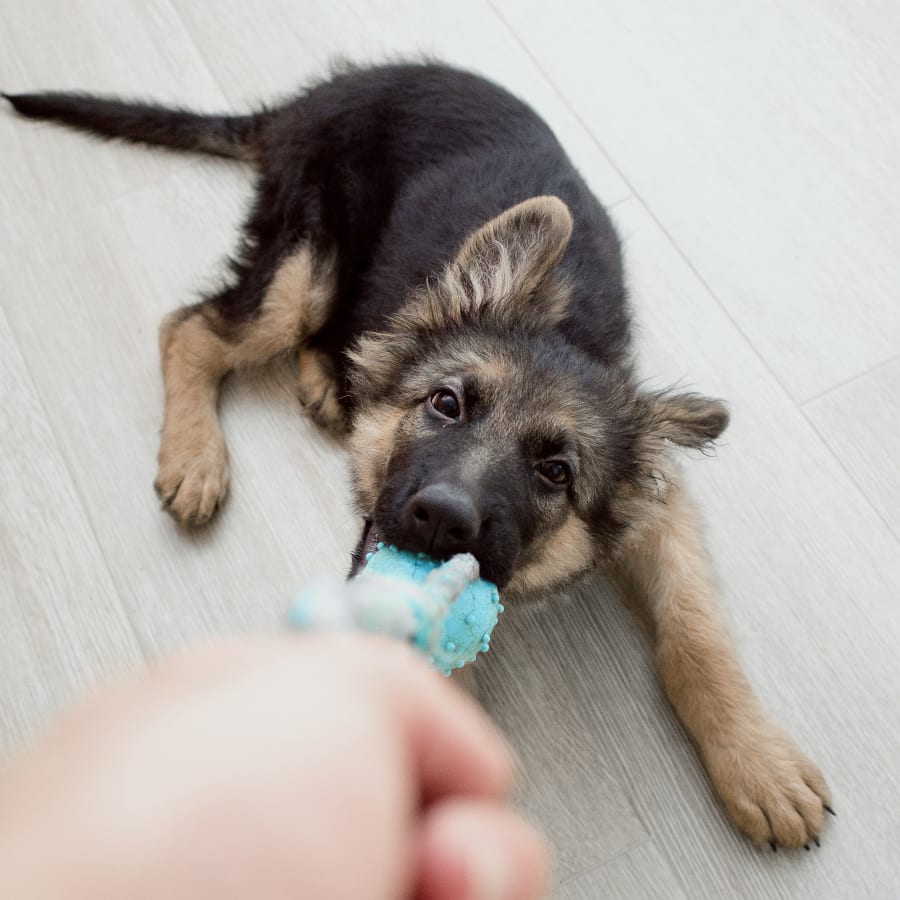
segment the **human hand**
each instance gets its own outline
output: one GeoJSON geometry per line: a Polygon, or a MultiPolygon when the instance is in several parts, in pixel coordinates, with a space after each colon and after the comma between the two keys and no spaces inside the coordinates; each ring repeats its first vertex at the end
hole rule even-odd
{"type": "Polygon", "coordinates": [[[0,783],[0,896],[20,898],[215,900],[281,900],[347,898],[445,900],[526,900],[540,896],[546,869],[546,848],[536,833],[502,803],[513,774],[506,746],[477,706],[400,645],[378,638],[342,635],[220,642],[192,651],[94,699],[63,721],[34,751],[10,765],[0,783]]]}

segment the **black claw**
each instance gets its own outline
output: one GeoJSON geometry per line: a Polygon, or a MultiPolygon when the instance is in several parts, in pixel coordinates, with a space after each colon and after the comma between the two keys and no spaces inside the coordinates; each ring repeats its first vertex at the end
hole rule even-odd
{"type": "Polygon", "coordinates": [[[777,844],[774,840],[770,840],[769,844],[773,852],[777,852],[778,849],[777,844]]]}
{"type": "Polygon", "coordinates": [[[830,806],[823,804],[825,810],[831,815],[836,817],[836,813],[830,806]]]}
{"type": "Polygon", "coordinates": [[[810,852],[811,849],[808,843],[804,845],[804,849],[808,852],[810,852]]]}
{"type": "Polygon", "coordinates": [[[812,839],[815,844],[817,847],[821,847],[820,841],[818,837],[814,836],[812,839]]]}

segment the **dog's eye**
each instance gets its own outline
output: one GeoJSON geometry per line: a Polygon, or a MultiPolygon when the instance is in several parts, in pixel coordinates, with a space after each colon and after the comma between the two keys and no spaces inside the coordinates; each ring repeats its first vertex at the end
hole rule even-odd
{"type": "Polygon", "coordinates": [[[566,485],[570,483],[572,479],[572,474],[571,469],[567,463],[559,460],[550,460],[539,463],[537,466],[537,470],[542,477],[556,485],[566,485]]]}
{"type": "Polygon", "coordinates": [[[461,405],[458,397],[454,392],[447,388],[443,388],[431,394],[429,401],[433,409],[442,416],[449,419],[459,419],[461,412],[461,405]]]}

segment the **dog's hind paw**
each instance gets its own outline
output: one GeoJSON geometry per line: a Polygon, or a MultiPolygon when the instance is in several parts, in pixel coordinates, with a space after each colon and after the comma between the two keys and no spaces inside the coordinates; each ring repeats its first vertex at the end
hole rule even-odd
{"type": "Polygon", "coordinates": [[[754,728],[750,734],[730,745],[707,749],[705,756],[710,774],[720,796],[736,826],[758,844],[791,848],[809,847],[810,842],[816,843],[823,828],[826,811],[831,812],[829,791],[821,772],[800,750],[789,737],[772,725],[761,728],[754,728]]]}
{"type": "Polygon", "coordinates": [[[345,410],[339,399],[337,382],[335,378],[331,362],[324,353],[304,347],[299,354],[298,400],[305,413],[320,427],[339,437],[347,432],[347,419],[345,410]]]}

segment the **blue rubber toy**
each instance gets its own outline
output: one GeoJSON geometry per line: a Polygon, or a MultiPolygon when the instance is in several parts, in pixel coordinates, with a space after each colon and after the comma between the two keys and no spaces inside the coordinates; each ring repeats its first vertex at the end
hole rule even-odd
{"type": "Polygon", "coordinates": [[[476,659],[478,653],[489,650],[491,634],[503,610],[497,586],[479,577],[477,561],[469,554],[461,554],[444,563],[379,543],[377,551],[367,555],[366,566],[362,573],[346,584],[330,580],[315,582],[298,597],[290,612],[290,623],[297,628],[354,628],[391,635],[407,640],[425,654],[432,665],[446,675],[476,659]]]}

